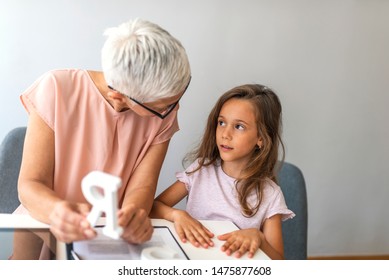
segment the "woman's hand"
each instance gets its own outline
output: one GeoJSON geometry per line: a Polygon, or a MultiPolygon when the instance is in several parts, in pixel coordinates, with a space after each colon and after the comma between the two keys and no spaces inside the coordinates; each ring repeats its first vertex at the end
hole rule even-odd
{"type": "Polygon", "coordinates": [[[196,247],[203,246],[201,247],[207,248],[210,246],[215,246],[211,239],[215,235],[205,227],[197,220],[191,217],[187,212],[182,210],[174,209],[172,216],[176,231],[183,243],[189,240],[189,242],[196,247]]]}
{"type": "Polygon", "coordinates": [[[248,252],[248,257],[252,258],[256,252],[260,247],[264,236],[262,232],[254,228],[244,229],[235,231],[218,236],[218,240],[226,241],[220,249],[230,256],[234,253],[235,258],[239,258],[248,252]]]}
{"type": "Polygon", "coordinates": [[[130,243],[136,244],[140,244],[145,242],[151,239],[153,231],[153,227],[146,211],[133,205],[126,205],[118,211],[118,222],[120,226],[122,226],[124,231],[121,237],[125,240],[130,243]]]}
{"type": "Polygon", "coordinates": [[[57,240],[68,243],[78,240],[91,239],[95,237],[96,233],[87,220],[86,217],[90,210],[90,206],[85,203],[73,203],[66,201],[61,201],[56,203],[52,211],[49,216],[50,224],[50,229],[53,234],[57,240]]]}

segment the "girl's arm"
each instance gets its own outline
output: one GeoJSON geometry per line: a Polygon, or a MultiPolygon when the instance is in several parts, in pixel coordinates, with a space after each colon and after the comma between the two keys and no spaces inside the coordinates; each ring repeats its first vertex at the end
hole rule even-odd
{"type": "Polygon", "coordinates": [[[165,219],[169,221],[174,222],[174,213],[181,211],[172,207],[174,206],[188,195],[185,185],[181,181],[177,181],[161,193],[154,201],[153,207],[150,216],[153,218],[160,218],[165,219]]]}
{"type": "Polygon", "coordinates": [[[284,250],[282,232],[282,225],[281,214],[277,214],[265,220],[262,231],[263,233],[263,237],[260,248],[272,259],[284,259],[284,250]]]}
{"type": "Polygon", "coordinates": [[[174,223],[176,231],[182,241],[186,243],[187,239],[192,244],[197,247],[202,246],[206,248],[213,245],[211,238],[215,235],[205,227],[197,220],[191,217],[186,211],[174,208],[172,207],[188,195],[188,193],[184,183],[177,181],[164,191],[155,199],[151,213],[151,217],[156,218],[162,218],[170,221],[174,223]]]}
{"type": "Polygon", "coordinates": [[[221,248],[228,255],[234,254],[235,257],[239,258],[247,252],[249,257],[253,257],[255,253],[259,248],[272,259],[284,259],[281,220],[281,215],[277,214],[265,220],[262,231],[254,228],[247,229],[243,229],[218,236],[220,240],[226,241],[221,248]]]}

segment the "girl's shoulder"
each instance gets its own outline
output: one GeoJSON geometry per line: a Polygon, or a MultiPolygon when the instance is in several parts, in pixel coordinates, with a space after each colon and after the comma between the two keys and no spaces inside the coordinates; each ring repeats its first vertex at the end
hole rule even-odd
{"type": "Polygon", "coordinates": [[[282,193],[282,190],[280,186],[275,182],[271,179],[270,178],[266,178],[263,185],[263,192],[269,194],[275,194],[282,193]]]}
{"type": "Polygon", "coordinates": [[[192,172],[197,169],[200,165],[199,159],[197,159],[195,160],[185,167],[185,172],[192,172]]]}
{"type": "Polygon", "coordinates": [[[214,168],[218,166],[217,163],[212,164],[208,164],[208,162],[206,159],[203,164],[201,158],[198,158],[195,160],[186,167],[185,171],[188,172],[192,172],[196,170],[201,170],[205,169],[214,168]]]}
{"type": "Polygon", "coordinates": [[[184,172],[186,176],[195,178],[200,179],[204,179],[209,178],[206,180],[220,180],[227,181],[234,180],[236,179],[230,177],[224,173],[222,169],[220,164],[218,164],[218,162],[211,163],[206,161],[204,163],[199,159],[197,159],[189,165],[185,170],[184,172]]]}

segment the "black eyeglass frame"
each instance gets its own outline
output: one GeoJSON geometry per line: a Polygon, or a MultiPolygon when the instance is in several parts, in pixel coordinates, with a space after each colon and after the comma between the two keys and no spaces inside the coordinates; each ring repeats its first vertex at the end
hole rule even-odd
{"type": "MultiPolygon", "coordinates": [[[[168,107],[164,113],[162,114],[146,106],[137,100],[127,95],[124,96],[126,96],[131,100],[143,108],[162,119],[166,118],[174,109],[177,105],[189,86],[189,85],[191,81],[191,76],[189,80],[189,81],[182,94],[178,100],[172,104],[168,106],[168,107]]],[[[115,91],[120,92],[115,89],[112,86],[108,85],[108,88],[115,91]]]]}

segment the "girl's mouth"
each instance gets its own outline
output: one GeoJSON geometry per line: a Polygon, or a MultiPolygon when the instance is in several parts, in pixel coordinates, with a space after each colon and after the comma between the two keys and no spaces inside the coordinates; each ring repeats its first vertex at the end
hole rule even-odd
{"type": "Polygon", "coordinates": [[[220,145],[220,148],[225,151],[228,151],[233,149],[233,148],[226,145],[220,145]]]}

